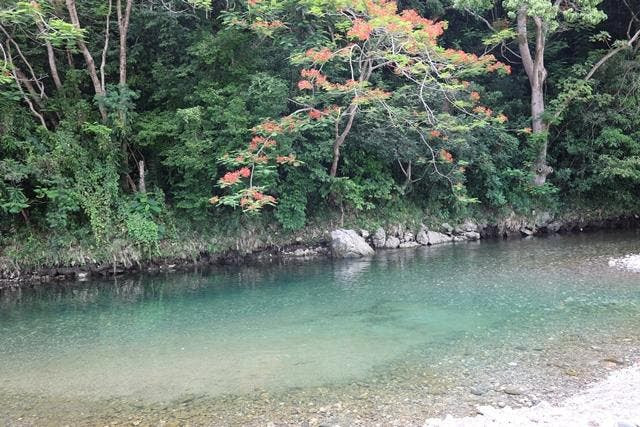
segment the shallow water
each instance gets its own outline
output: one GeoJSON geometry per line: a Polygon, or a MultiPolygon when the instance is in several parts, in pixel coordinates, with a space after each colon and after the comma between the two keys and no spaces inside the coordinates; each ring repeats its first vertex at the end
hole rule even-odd
{"type": "MultiPolygon", "coordinates": [[[[209,272],[135,278],[110,282],[91,282],[0,292],[0,396],[9,401],[4,417],[16,417],[24,412],[46,418],[52,402],[135,402],[142,407],[186,398],[213,399],[242,396],[252,399],[261,393],[292,395],[323,387],[329,390],[357,385],[376,392],[397,383],[397,390],[413,387],[415,371],[429,377],[432,388],[440,376],[447,379],[463,369],[473,379],[475,373],[485,372],[489,364],[516,366],[511,353],[500,350],[518,348],[531,355],[552,343],[555,349],[582,341],[606,343],[612,336],[635,342],[640,334],[640,275],[609,267],[609,258],[640,252],[640,236],[636,231],[510,241],[493,241],[383,252],[368,260],[311,262],[213,269],[209,272]]],[[[110,410],[101,403],[101,410],[108,418],[110,410]]]]}

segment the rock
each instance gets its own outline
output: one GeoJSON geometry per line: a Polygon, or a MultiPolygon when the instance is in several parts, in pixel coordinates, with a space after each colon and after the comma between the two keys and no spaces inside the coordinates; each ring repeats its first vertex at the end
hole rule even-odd
{"type": "Polygon", "coordinates": [[[547,232],[552,233],[556,233],[562,229],[563,223],[559,221],[553,221],[546,225],[546,228],[547,232]]]}
{"type": "Polygon", "coordinates": [[[454,229],[451,225],[447,223],[443,223],[441,226],[441,228],[445,233],[450,234],[454,231],[454,229]]]}
{"type": "Polygon", "coordinates": [[[402,239],[404,235],[405,229],[404,225],[402,224],[391,225],[387,234],[390,237],[397,237],[400,239],[402,239]]]}
{"type": "Polygon", "coordinates": [[[466,232],[477,232],[478,228],[477,224],[470,220],[465,220],[465,222],[454,229],[454,231],[458,234],[462,234],[466,232]]]}
{"type": "Polygon", "coordinates": [[[523,227],[518,231],[525,237],[533,236],[535,232],[532,228],[527,227],[523,227]]]}
{"type": "Polygon", "coordinates": [[[411,248],[416,247],[421,245],[415,241],[407,241],[402,243],[398,246],[401,248],[411,248]]]}
{"type": "Polygon", "coordinates": [[[457,236],[453,236],[452,241],[455,242],[463,242],[468,240],[466,236],[462,235],[455,235],[457,236]]]}
{"type": "Polygon", "coordinates": [[[603,360],[603,361],[612,363],[618,365],[624,365],[625,363],[622,359],[615,357],[608,357],[604,359],[603,360]]]}
{"type": "Polygon", "coordinates": [[[535,221],[535,226],[539,228],[541,228],[546,226],[553,220],[552,215],[547,211],[546,211],[536,214],[535,221]]]}
{"type": "Polygon", "coordinates": [[[386,235],[385,230],[381,227],[379,227],[374,233],[372,237],[372,242],[374,247],[376,248],[380,248],[384,247],[386,240],[386,235]]]}
{"type": "Polygon", "coordinates": [[[575,377],[579,376],[579,372],[574,369],[569,368],[564,371],[565,374],[569,376],[575,377]]]}
{"type": "Polygon", "coordinates": [[[334,258],[349,258],[367,256],[374,254],[374,250],[368,245],[364,239],[353,230],[338,229],[331,232],[331,253],[334,258]]]}
{"type": "Polygon", "coordinates": [[[400,243],[400,239],[392,236],[393,237],[388,237],[384,245],[385,248],[390,249],[394,249],[399,247],[400,243]]]}
{"type": "Polygon", "coordinates": [[[429,244],[427,232],[426,230],[421,230],[417,233],[416,237],[416,241],[421,245],[423,245],[425,246],[429,244]]]}
{"type": "Polygon", "coordinates": [[[472,231],[467,232],[463,233],[463,235],[467,240],[476,241],[480,239],[481,237],[480,233],[472,231]]]}
{"type": "Polygon", "coordinates": [[[452,238],[451,237],[441,233],[432,231],[427,231],[429,232],[426,232],[428,244],[430,245],[434,245],[451,242],[452,238]]]}
{"type": "Polygon", "coordinates": [[[370,235],[369,231],[364,229],[361,229],[359,232],[360,235],[365,239],[367,239],[370,235]]]}
{"type": "Polygon", "coordinates": [[[89,273],[87,272],[77,272],[76,275],[77,280],[82,281],[87,281],[89,276],[89,273]]]}
{"type": "Polygon", "coordinates": [[[408,231],[404,233],[404,242],[413,242],[415,241],[415,237],[414,234],[408,231]]]}
{"type": "Polygon", "coordinates": [[[524,390],[518,387],[507,387],[502,391],[506,394],[511,395],[520,395],[524,394],[524,390]]]}
{"type": "Polygon", "coordinates": [[[475,386],[471,387],[470,392],[470,393],[474,395],[479,396],[486,394],[488,392],[488,388],[480,385],[475,386]]]}

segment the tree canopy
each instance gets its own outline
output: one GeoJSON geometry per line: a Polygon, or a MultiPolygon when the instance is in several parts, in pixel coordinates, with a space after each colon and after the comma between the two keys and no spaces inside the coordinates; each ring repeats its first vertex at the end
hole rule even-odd
{"type": "Polygon", "coordinates": [[[407,208],[442,217],[526,213],[536,209],[603,209],[637,212],[640,180],[640,3],[636,0],[432,0],[425,2],[378,0],[256,0],[225,2],[205,0],[56,0],[26,1],[0,1],[0,227],[4,235],[18,232],[81,236],[97,243],[123,238],[147,248],[189,230],[204,230],[212,224],[234,224],[255,213],[283,231],[298,229],[319,218],[388,215],[407,208]]]}

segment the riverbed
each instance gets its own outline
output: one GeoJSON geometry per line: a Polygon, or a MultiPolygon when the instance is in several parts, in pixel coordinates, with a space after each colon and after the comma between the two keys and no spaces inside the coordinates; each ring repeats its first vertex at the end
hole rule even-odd
{"type": "Polygon", "coordinates": [[[0,300],[0,419],[10,424],[133,425],[159,424],[242,425],[290,424],[391,425],[420,425],[428,418],[449,413],[460,416],[472,415],[478,405],[528,407],[542,400],[557,402],[611,371],[640,360],[640,275],[609,265],[609,259],[640,252],[640,233],[628,231],[502,241],[487,241],[381,252],[369,259],[301,262],[224,267],[184,274],[141,276],[102,282],[81,282],[1,291],[0,300]]]}

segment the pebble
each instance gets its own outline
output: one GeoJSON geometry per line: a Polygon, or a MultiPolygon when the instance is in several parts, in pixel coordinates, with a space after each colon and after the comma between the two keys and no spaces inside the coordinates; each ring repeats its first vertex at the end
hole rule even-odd
{"type": "Polygon", "coordinates": [[[475,387],[471,387],[470,392],[472,394],[478,396],[484,395],[488,390],[485,387],[481,386],[473,386],[475,387]]]}
{"type": "Polygon", "coordinates": [[[506,394],[511,395],[522,395],[524,392],[525,391],[520,388],[516,387],[507,387],[502,391],[506,394]]]}

